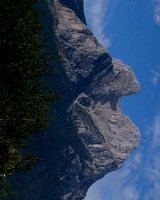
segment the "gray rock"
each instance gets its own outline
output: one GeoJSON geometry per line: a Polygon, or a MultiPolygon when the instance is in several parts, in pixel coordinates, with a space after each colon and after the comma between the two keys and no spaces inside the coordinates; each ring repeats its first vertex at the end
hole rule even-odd
{"type": "MultiPolygon", "coordinates": [[[[19,179],[18,187],[21,194],[21,199],[27,200],[31,199],[38,200],[52,200],[54,195],[54,200],[80,200],[84,198],[89,187],[96,181],[100,179],[106,174],[119,168],[121,164],[138,144],[140,136],[139,131],[129,118],[121,112],[120,100],[122,96],[134,94],[139,91],[140,86],[133,72],[130,67],[119,60],[113,59],[103,46],[101,45],[86,25],[83,8],[83,0],[74,0],[70,1],[62,0],[48,0],[48,13],[51,25],[51,35],[54,39],[54,43],[49,43],[50,48],[55,47],[62,58],[61,62],[55,70],[55,74],[51,82],[58,91],[63,97],[51,111],[55,116],[55,122],[50,124],[45,140],[41,140],[41,136],[36,136],[35,141],[35,149],[42,159],[41,163],[30,172],[27,179],[24,177],[26,189],[22,185],[19,179]]],[[[23,174],[23,177],[27,176],[23,174]]]]}
{"type": "Polygon", "coordinates": [[[58,39],[59,47],[59,51],[61,54],[63,59],[63,63],[65,68],[66,74],[70,80],[78,84],[81,80],[83,80],[89,76],[93,71],[95,67],[94,62],[104,54],[105,54],[107,58],[111,61],[111,59],[109,55],[106,51],[99,43],[87,27],[78,17],[74,11],[68,7],[65,7],[59,0],[55,0],[54,3],[54,13],[56,12],[57,23],[56,26],[56,36],[58,39]]]}
{"type": "Polygon", "coordinates": [[[54,7],[58,21],[56,25],[56,36],[59,43],[59,50],[63,58],[63,67],[69,80],[75,84],[78,91],[77,98],[73,100],[67,111],[69,121],[72,121],[74,133],[83,144],[88,157],[83,163],[78,159],[76,154],[70,161],[71,165],[68,173],[68,168],[66,174],[70,174],[72,180],[76,180],[78,181],[68,182],[66,190],[67,194],[64,195],[64,199],[83,199],[90,185],[102,177],[107,173],[119,168],[121,164],[128,156],[131,151],[138,145],[139,137],[139,131],[129,118],[121,113],[120,102],[121,96],[134,94],[139,91],[140,86],[133,72],[130,67],[121,61],[116,59],[112,59],[106,50],[96,39],[87,27],[70,7],[63,5],[60,0],[54,0],[54,7]],[[77,168],[72,164],[76,162],[77,168]],[[73,170],[75,174],[72,174],[73,170]]]}

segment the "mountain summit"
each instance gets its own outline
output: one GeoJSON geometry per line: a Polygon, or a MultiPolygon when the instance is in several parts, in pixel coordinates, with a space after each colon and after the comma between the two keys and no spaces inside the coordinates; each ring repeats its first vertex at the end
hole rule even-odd
{"type": "Polygon", "coordinates": [[[49,34],[50,41],[48,42],[50,51],[58,52],[61,59],[50,64],[54,69],[54,73],[50,80],[51,86],[54,85],[60,95],[62,96],[57,105],[50,109],[50,113],[56,117],[52,123],[51,121],[47,132],[34,136],[34,149],[41,159],[32,171],[26,173],[22,172],[16,175],[16,189],[19,191],[20,199],[28,200],[32,199],[37,200],[83,200],[90,186],[95,182],[111,171],[119,169],[122,163],[137,145],[140,137],[139,131],[129,118],[122,113],[120,102],[121,97],[134,94],[139,91],[140,86],[131,68],[120,60],[114,59],[98,41],[89,29],[86,24],[83,7],[83,0],[48,0],[40,2],[40,6],[46,9],[46,17],[42,20],[44,24],[45,29],[49,34]]]}

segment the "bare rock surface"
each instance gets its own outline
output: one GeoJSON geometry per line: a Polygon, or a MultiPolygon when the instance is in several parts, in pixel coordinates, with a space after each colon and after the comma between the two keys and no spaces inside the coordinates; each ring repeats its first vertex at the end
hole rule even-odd
{"type": "Polygon", "coordinates": [[[98,41],[86,25],[83,8],[83,0],[73,0],[69,1],[61,0],[48,0],[46,5],[50,16],[51,31],[54,37],[54,45],[51,41],[48,46],[56,48],[62,59],[55,71],[52,82],[62,96],[62,100],[55,107],[50,109],[56,118],[54,122],[50,124],[45,140],[37,136],[35,139],[36,143],[35,148],[38,154],[42,157],[42,161],[28,176],[26,183],[29,187],[27,195],[23,195],[27,190],[20,185],[18,187],[24,200],[32,199],[37,200],[80,200],[84,198],[90,186],[106,174],[119,168],[121,164],[138,144],[140,136],[139,131],[129,118],[121,112],[120,100],[122,96],[135,94],[139,91],[140,86],[132,70],[128,65],[117,59],[113,59],[107,51],[98,41]]]}
{"type": "Polygon", "coordinates": [[[118,169],[120,165],[127,157],[132,150],[137,146],[139,138],[139,131],[126,115],[122,115],[120,107],[120,96],[133,94],[139,91],[140,86],[131,68],[118,59],[112,59],[106,50],[97,40],[87,27],[71,8],[67,7],[59,0],[54,0],[54,8],[56,11],[58,21],[56,25],[56,36],[59,41],[60,49],[63,59],[63,67],[70,81],[74,83],[79,91],[78,97],[72,102],[67,111],[70,121],[72,121],[74,132],[82,142],[85,148],[89,158],[85,160],[83,164],[80,163],[78,158],[74,157],[71,163],[76,163],[79,170],[76,169],[74,164],[69,169],[75,171],[75,177],[69,177],[75,182],[72,188],[68,183],[68,193],[64,195],[64,199],[82,199],[85,195],[88,188],[91,184],[112,170],[118,169]]]}

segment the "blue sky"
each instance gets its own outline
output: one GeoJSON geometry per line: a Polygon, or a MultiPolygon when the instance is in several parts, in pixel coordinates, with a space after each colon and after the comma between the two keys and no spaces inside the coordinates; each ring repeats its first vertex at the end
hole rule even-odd
{"type": "Polygon", "coordinates": [[[106,47],[113,57],[120,59],[132,67],[141,85],[141,91],[134,96],[127,97],[123,97],[122,104],[123,112],[128,115],[139,128],[142,136],[139,147],[133,152],[120,170],[111,173],[107,175],[101,180],[96,182],[90,189],[85,200],[158,200],[160,196],[160,0],[84,0],[85,4],[85,11],[88,25],[102,44],[106,47]]]}

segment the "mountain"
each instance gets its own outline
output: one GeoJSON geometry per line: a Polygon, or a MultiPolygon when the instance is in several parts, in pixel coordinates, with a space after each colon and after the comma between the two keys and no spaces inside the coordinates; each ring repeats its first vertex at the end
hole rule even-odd
{"type": "Polygon", "coordinates": [[[52,77],[49,77],[50,87],[54,87],[61,96],[57,104],[50,108],[50,115],[56,119],[50,121],[49,127],[47,131],[36,135],[30,142],[30,147],[41,159],[32,170],[27,172],[18,172],[12,180],[15,189],[18,193],[17,199],[31,200],[80,200],[84,198],[89,187],[96,181],[102,178],[105,174],[118,169],[131,152],[138,144],[140,136],[138,128],[131,122],[129,118],[122,113],[120,102],[121,97],[134,94],[139,91],[140,86],[131,68],[120,60],[112,58],[105,48],[101,45],[87,26],[84,14],[83,5],[83,0],[42,0],[38,6],[46,11],[45,17],[41,19],[46,32],[49,36],[48,45],[49,51],[59,55],[57,60],[50,63],[54,70],[52,77]]]}

